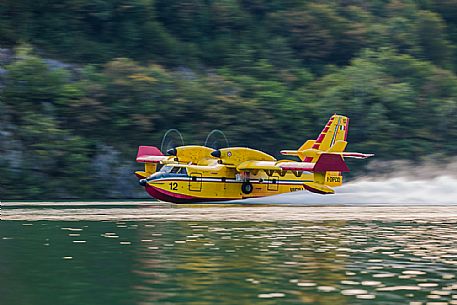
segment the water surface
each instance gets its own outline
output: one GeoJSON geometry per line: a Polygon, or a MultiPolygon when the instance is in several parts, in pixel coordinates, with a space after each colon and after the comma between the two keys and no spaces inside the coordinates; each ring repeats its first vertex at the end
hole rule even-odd
{"type": "Polygon", "coordinates": [[[3,204],[0,226],[0,293],[2,305],[44,304],[271,304],[457,304],[457,206],[323,206],[301,207],[224,205],[220,206],[197,205],[183,206],[131,203],[65,203],[3,204]]]}

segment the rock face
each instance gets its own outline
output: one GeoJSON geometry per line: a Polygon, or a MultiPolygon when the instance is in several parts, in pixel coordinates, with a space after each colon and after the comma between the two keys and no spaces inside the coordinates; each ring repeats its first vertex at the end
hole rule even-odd
{"type": "Polygon", "coordinates": [[[13,60],[13,52],[9,49],[4,48],[0,48],[0,90],[4,85],[3,79],[7,72],[7,70],[2,68],[13,60]]]}
{"type": "MultiPolygon", "coordinates": [[[[100,144],[98,152],[92,159],[89,171],[84,173],[94,184],[94,188],[98,188],[95,196],[99,198],[127,199],[136,198],[148,198],[147,194],[139,184],[133,172],[141,168],[141,165],[134,162],[123,159],[120,152],[109,146],[104,144],[100,144]]],[[[10,125],[0,127],[0,176],[0,185],[1,199],[16,199],[21,197],[20,194],[21,186],[14,181],[13,177],[33,177],[38,172],[43,171],[42,166],[38,164],[34,167],[27,167],[31,163],[29,159],[34,157],[26,153],[26,147],[18,140],[13,137],[15,135],[9,130],[13,129],[10,125]],[[2,191],[4,187],[9,188],[10,192],[2,191]]],[[[71,198],[76,199],[85,198],[85,194],[73,193],[71,187],[65,188],[56,187],[53,191],[51,186],[51,195],[45,199],[66,199],[71,198]]],[[[48,174],[38,174],[44,179],[48,180],[49,185],[59,185],[58,181],[52,181],[55,179],[60,179],[48,174]]],[[[22,181],[29,181],[26,187],[33,187],[34,179],[25,179],[22,181]]],[[[21,199],[39,199],[32,196],[33,197],[25,197],[21,199]]],[[[36,180],[36,182],[44,182],[42,181],[36,180]]]]}
{"type": "Polygon", "coordinates": [[[14,57],[14,53],[11,49],[5,48],[0,48],[0,65],[4,65],[7,64],[12,61],[14,57]]]}
{"type": "MultiPolygon", "coordinates": [[[[22,169],[23,153],[23,144],[19,140],[15,138],[15,132],[17,128],[11,121],[8,108],[0,99],[0,163],[0,167],[7,168],[12,171],[17,172],[22,169]]],[[[1,175],[1,169],[0,172],[1,175]]]]}
{"type": "Polygon", "coordinates": [[[136,170],[140,169],[142,165],[136,163],[131,161],[127,161],[123,159],[121,153],[111,146],[103,144],[99,144],[96,149],[97,153],[92,159],[91,166],[93,168],[96,179],[102,182],[103,187],[106,187],[105,194],[107,198],[148,198],[147,194],[139,185],[134,173],[136,170]]]}
{"type": "MultiPolygon", "coordinates": [[[[0,48],[0,199],[63,199],[102,198],[148,198],[143,188],[139,186],[134,172],[142,166],[133,162],[134,157],[124,155],[112,145],[105,144],[102,140],[85,138],[76,130],[69,127],[58,108],[59,91],[57,89],[53,99],[43,97],[51,96],[48,91],[54,83],[40,82],[44,78],[33,75],[29,77],[33,67],[23,64],[19,67],[25,70],[21,74],[16,71],[13,78],[9,79],[11,66],[22,60],[27,60],[27,55],[17,57],[11,49],[0,48]],[[6,80],[15,84],[15,91],[4,87],[6,80]],[[9,94],[2,94],[9,90],[9,94]],[[7,99],[10,95],[14,99],[7,99]]],[[[76,66],[52,59],[41,59],[48,71],[62,69],[72,72],[76,72],[76,66]]],[[[70,112],[65,114],[72,120],[74,115],[70,112]]],[[[71,84],[77,81],[76,77],[66,83],[71,84]]]]}

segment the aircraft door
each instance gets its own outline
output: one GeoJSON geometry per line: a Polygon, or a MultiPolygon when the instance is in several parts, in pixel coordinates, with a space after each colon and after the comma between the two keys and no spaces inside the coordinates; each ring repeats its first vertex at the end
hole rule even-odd
{"type": "Polygon", "coordinates": [[[202,174],[200,173],[191,173],[189,179],[189,191],[191,191],[200,192],[202,189],[202,174]]]}
{"type": "Polygon", "coordinates": [[[268,177],[268,181],[267,190],[272,191],[278,191],[279,187],[279,176],[277,175],[273,175],[268,177]]]}

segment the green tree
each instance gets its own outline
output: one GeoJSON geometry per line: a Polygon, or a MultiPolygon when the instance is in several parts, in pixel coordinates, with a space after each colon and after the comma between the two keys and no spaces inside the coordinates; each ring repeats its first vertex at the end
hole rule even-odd
{"type": "Polygon", "coordinates": [[[455,53],[455,49],[447,39],[445,23],[438,14],[428,11],[421,11],[418,13],[417,28],[417,36],[422,47],[424,56],[431,61],[440,66],[447,68],[453,68],[452,60],[455,53]]]}

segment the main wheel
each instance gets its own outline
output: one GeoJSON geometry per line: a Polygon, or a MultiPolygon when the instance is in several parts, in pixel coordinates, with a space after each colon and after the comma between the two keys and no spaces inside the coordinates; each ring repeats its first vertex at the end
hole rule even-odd
{"type": "Polygon", "coordinates": [[[241,187],[243,193],[248,194],[250,194],[253,190],[253,185],[249,182],[244,182],[241,187]]]}

